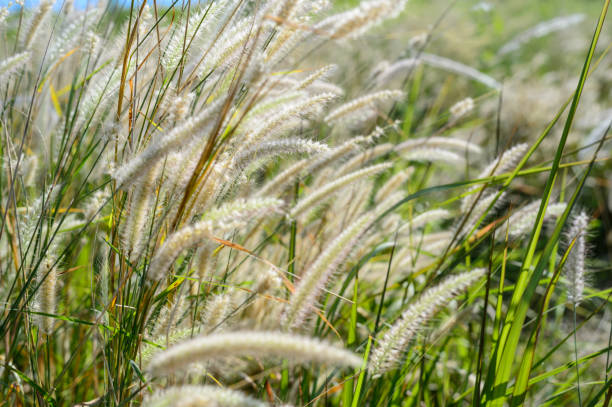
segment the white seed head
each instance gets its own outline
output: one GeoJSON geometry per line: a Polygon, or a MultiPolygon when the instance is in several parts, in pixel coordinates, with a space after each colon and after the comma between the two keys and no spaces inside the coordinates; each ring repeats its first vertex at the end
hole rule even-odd
{"type": "Polygon", "coordinates": [[[440,162],[452,166],[464,165],[465,161],[464,157],[454,152],[440,148],[415,148],[401,153],[402,158],[412,161],[440,162]]]}
{"type": "MultiPolygon", "coordinates": [[[[514,169],[523,157],[525,153],[529,148],[528,144],[522,143],[515,146],[509,149],[504,152],[492,162],[481,172],[477,178],[485,178],[499,175],[514,169]]],[[[468,190],[471,194],[462,199],[461,210],[465,212],[469,209],[478,195],[476,191],[483,187],[475,186],[468,190]]]]}
{"type": "MultiPolygon", "coordinates": [[[[512,238],[517,238],[529,232],[533,227],[535,223],[541,202],[542,201],[534,201],[511,215],[508,221],[509,227],[508,235],[512,238]]],[[[547,220],[551,218],[560,216],[566,208],[566,203],[550,203],[546,209],[544,220],[547,220]]],[[[504,236],[501,232],[497,238],[503,238],[504,236]]]]}
{"type": "Polygon", "coordinates": [[[211,361],[222,358],[247,356],[264,359],[277,358],[286,358],[296,362],[310,362],[338,366],[349,366],[356,367],[360,365],[362,359],[353,353],[343,349],[312,338],[277,332],[240,331],[236,332],[217,333],[188,340],[173,346],[155,356],[148,365],[147,370],[155,375],[162,375],[186,368],[190,363],[211,361]]]}
{"type": "Polygon", "coordinates": [[[237,391],[215,386],[182,385],[170,387],[166,389],[157,391],[143,401],[143,406],[148,407],[163,407],[184,406],[195,407],[200,406],[223,407],[268,407],[267,403],[259,401],[237,391]]]}
{"type": "Polygon", "coordinates": [[[386,20],[394,18],[402,12],[408,0],[364,0],[357,7],[342,13],[334,15],[323,20],[315,25],[314,32],[320,32],[334,39],[341,39],[345,38],[350,39],[358,38],[372,28],[386,20]]]}
{"type": "Polygon", "coordinates": [[[427,290],[403,312],[401,316],[382,337],[372,352],[369,368],[373,375],[377,376],[396,367],[400,363],[402,354],[413,338],[435,314],[439,309],[443,307],[458,294],[469,287],[481,278],[485,273],[486,269],[477,269],[454,276],[448,278],[436,286],[427,290]]]}
{"type": "Polygon", "coordinates": [[[148,277],[154,280],[158,280],[164,277],[165,272],[179,255],[182,251],[198,245],[207,240],[214,240],[215,236],[223,235],[227,232],[245,225],[248,221],[278,212],[284,203],[280,200],[272,198],[256,198],[249,200],[236,200],[206,213],[200,222],[183,227],[168,237],[151,262],[148,273],[148,277]]]}
{"type": "Polygon", "coordinates": [[[571,14],[573,15],[557,17],[547,21],[542,22],[531,28],[521,33],[509,42],[503,45],[498,51],[498,55],[505,55],[518,50],[525,44],[533,39],[545,36],[553,32],[563,30],[580,23],[587,17],[583,14],[571,14]]]}
{"type": "Polygon", "coordinates": [[[335,124],[353,120],[356,120],[364,115],[364,112],[369,112],[381,103],[397,101],[404,97],[404,92],[397,90],[384,90],[366,95],[353,100],[338,107],[333,110],[325,117],[325,121],[330,124],[335,124]]]}
{"type": "Polygon", "coordinates": [[[459,62],[433,54],[422,53],[418,56],[423,62],[431,66],[451,72],[460,75],[465,76],[483,84],[493,89],[497,90],[501,90],[501,84],[496,80],[490,76],[473,68],[459,62]]]}
{"type": "Polygon", "coordinates": [[[383,184],[381,188],[377,191],[375,200],[378,202],[382,201],[389,197],[390,194],[394,192],[404,183],[409,180],[414,172],[414,168],[410,167],[404,170],[399,171],[392,176],[383,184]]]}
{"type": "MultiPolygon", "coordinates": [[[[56,313],[57,308],[58,280],[59,275],[56,264],[57,258],[52,255],[47,255],[41,262],[37,274],[37,281],[40,285],[34,296],[34,301],[33,310],[39,312],[52,315],[56,313]]],[[[55,325],[56,320],[55,317],[43,315],[34,315],[33,321],[39,328],[43,332],[47,334],[51,334],[55,325]]]]}
{"type": "Polygon", "coordinates": [[[449,109],[451,116],[453,120],[457,120],[471,112],[474,108],[474,101],[472,98],[468,97],[456,103],[449,109]]]}
{"type": "Polygon", "coordinates": [[[454,150],[461,153],[468,152],[472,154],[480,154],[482,151],[478,145],[458,138],[432,136],[432,137],[409,139],[395,146],[395,150],[401,153],[405,151],[409,152],[413,149],[426,148],[437,148],[450,150],[454,150]]]}
{"type": "Polygon", "coordinates": [[[323,200],[331,198],[336,193],[343,188],[357,181],[377,174],[391,167],[391,164],[387,163],[381,163],[365,168],[346,175],[321,187],[313,191],[304,198],[299,201],[290,212],[290,217],[295,218],[323,200]]]}
{"type": "Polygon", "coordinates": [[[588,228],[589,218],[583,211],[572,218],[570,230],[568,230],[566,238],[567,242],[567,246],[574,240],[574,244],[566,260],[564,268],[568,282],[568,300],[577,305],[582,301],[584,292],[586,271],[587,243],[586,241],[588,228]]]}
{"type": "Polygon", "coordinates": [[[17,71],[18,69],[26,67],[32,55],[30,51],[26,51],[19,53],[0,61],[0,80],[4,80],[8,78],[8,76],[17,71]]]}

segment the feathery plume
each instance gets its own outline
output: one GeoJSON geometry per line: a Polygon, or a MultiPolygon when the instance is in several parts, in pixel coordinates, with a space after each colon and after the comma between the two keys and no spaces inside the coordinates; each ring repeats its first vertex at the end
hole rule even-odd
{"type": "Polygon", "coordinates": [[[269,404],[256,400],[237,391],[219,387],[204,385],[183,385],[181,386],[174,386],[163,390],[159,390],[144,400],[143,406],[148,407],[157,407],[188,406],[195,407],[200,406],[223,407],[267,407],[269,404]]]}
{"type": "Polygon", "coordinates": [[[78,129],[89,120],[95,123],[94,119],[107,109],[108,105],[112,102],[114,96],[118,91],[120,83],[120,72],[113,67],[109,67],[98,73],[99,77],[95,80],[89,81],[87,90],[82,100],[78,113],[77,121],[74,127],[78,129]]]}
{"type": "Polygon", "coordinates": [[[67,53],[72,49],[79,46],[88,40],[87,36],[82,34],[87,32],[95,22],[99,21],[101,10],[95,7],[84,11],[84,12],[64,28],[54,40],[50,43],[50,47],[47,56],[47,61],[54,63],[67,53]]]}
{"type": "Polygon", "coordinates": [[[140,257],[146,245],[146,239],[149,235],[147,225],[151,223],[152,205],[154,205],[156,199],[155,190],[155,185],[157,178],[159,165],[154,164],[149,174],[145,177],[145,181],[137,185],[132,196],[129,209],[129,215],[124,226],[123,235],[126,247],[130,252],[130,260],[134,262],[140,257]]]}
{"type": "Polygon", "coordinates": [[[449,110],[451,115],[452,120],[457,120],[462,117],[471,112],[474,108],[474,101],[470,96],[452,105],[449,110]]]}
{"type": "Polygon", "coordinates": [[[396,101],[404,97],[404,92],[397,90],[382,90],[357,98],[334,109],[324,118],[325,122],[332,124],[354,120],[356,120],[364,114],[364,110],[369,111],[374,108],[380,103],[392,101],[396,101]]]}
{"type": "Polygon", "coordinates": [[[269,14],[276,17],[276,19],[279,24],[283,24],[293,16],[301,4],[306,2],[299,0],[280,0],[282,1],[273,2],[270,6],[269,14]]]}
{"type": "MultiPolygon", "coordinates": [[[[58,259],[52,255],[47,255],[42,261],[37,272],[37,279],[40,285],[34,296],[34,301],[33,310],[39,312],[47,314],[55,314],[57,306],[58,274],[55,264],[58,259]]],[[[56,322],[54,317],[39,315],[35,315],[33,321],[39,328],[43,332],[50,335],[56,322]]]]}
{"type": "Polygon", "coordinates": [[[329,198],[343,188],[357,181],[370,176],[378,174],[391,167],[393,165],[389,163],[380,163],[348,174],[334,181],[328,183],[312,192],[304,198],[298,201],[298,202],[289,213],[290,218],[295,218],[323,200],[329,198]]]}
{"type": "Polygon", "coordinates": [[[295,88],[298,90],[305,90],[314,83],[319,80],[324,79],[331,74],[337,69],[337,65],[331,64],[323,67],[315,71],[303,80],[297,84],[295,88]]]}
{"type": "Polygon", "coordinates": [[[293,330],[302,325],[308,314],[311,308],[316,301],[331,276],[349,255],[365,231],[371,224],[375,218],[373,213],[367,213],[354,222],[343,232],[335,239],[331,243],[323,253],[319,256],[315,262],[304,274],[296,286],[296,290],[291,296],[290,301],[285,310],[281,324],[289,330],[293,330]]]}
{"type": "Polygon", "coordinates": [[[306,173],[311,174],[316,172],[321,168],[340,159],[358,149],[360,138],[356,138],[346,142],[339,146],[322,153],[316,155],[310,159],[305,159],[297,162],[281,172],[265,185],[257,192],[257,196],[280,195],[302,174],[306,173]]]}
{"type": "Polygon", "coordinates": [[[19,53],[5,59],[0,62],[0,80],[4,80],[18,69],[26,66],[31,57],[31,51],[25,51],[20,53],[19,53]]]}
{"type": "MultiPolygon", "coordinates": [[[[519,162],[529,147],[527,143],[521,143],[505,151],[485,168],[479,175],[477,179],[484,178],[500,175],[513,169],[519,162]]],[[[482,186],[474,186],[468,190],[471,194],[462,199],[461,209],[463,212],[467,211],[476,199],[478,194],[475,192],[482,186]]]]}
{"type": "Polygon", "coordinates": [[[167,302],[163,308],[160,311],[155,320],[155,325],[152,334],[158,338],[164,338],[165,343],[165,338],[175,331],[175,328],[179,326],[180,324],[181,315],[185,312],[186,301],[184,296],[178,296],[179,298],[175,299],[174,303],[167,302]]]}
{"type": "Polygon", "coordinates": [[[330,278],[337,269],[349,256],[362,240],[363,235],[381,213],[385,212],[389,207],[397,201],[396,197],[392,196],[373,210],[366,213],[353,222],[339,235],[335,238],[304,274],[297,285],[295,291],[292,295],[283,315],[281,324],[286,328],[292,330],[302,325],[310,309],[316,301],[330,278]]]}
{"type": "Polygon", "coordinates": [[[408,151],[415,148],[437,148],[455,150],[459,152],[469,152],[475,154],[479,154],[483,151],[479,146],[473,143],[456,138],[434,136],[430,137],[411,139],[405,141],[395,146],[395,151],[400,152],[408,151]]]}
{"type": "Polygon", "coordinates": [[[421,64],[421,60],[417,58],[405,58],[407,59],[402,59],[390,64],[388,62],[377,71],[374,80],[377,88],[383,87],[397,79],[404,79],[405,76],[421,64]]]}
{"type": "Polygon", "coordinates": [[[202,240],[214,239],[215,234],[222,234],[246,224],[250,220],[267,215],[280,209],[283,204],[281,200],[270,198],[256,198],[247,201],[239,200],[230,203],[206,213],[200,222],[186,226],[169,236],[151,262],[148,273],[148,277],[154,280],[159,280],[182,251],[200,244],[202,240]]]}
{"type": "MultiPolygon", "coordinates": [[[[171,74],[178,66],[181,58],[185,58],[188,56],[183,54],[183,48],[187,48],[194,39],[197,34],[199,29],[206,25],[204,20],[211,8],[214,10],[220,7],[206,6],[199,10],[195,13],[186,21],[185,28],[181,30],[181,25],[179,24],[177,29],[175,30],[161,59],[161,64],[166,71],[171,74]]],[[[186,54],[188,54],[188,49],[186,49],[186,54]]]]}
{"type": "Polygon", "coordinates": [[[176,127],[166,135],[156,142],[152,143],[142,152],[133,158],[115,172],[114,177],[117,181],[118,186],[125,187],[144,175],[149,171],[144,171],[163,156],[182,147],[186,142],[194,137],[202,130],[204,126],[210,122],[221,105],[219,102],[213,102],[204,109],[198,114],[185,120],[182,124],[176,127]]]}
{"type": "Polygon", "coordinates": [[[411,177],[414,172],[414,167],[409,167],[404,170],[399,171],[389,178],[381,187],[376,194],[375,201],[378,202],[384,201],[392,193],[411,177]]]}
{"type": "Polygon", "coordinates": [[[94,216],[100,213],[105,205],[109,202],[110,192],[106,189],[99,189],[88,199],[83,208],[83,215],[86,220],[94,220],[94,216]]]}
{"type": "Polygon", "coordinates": [[[165,375],[184,368],[194,362],[210,361],[221,358],[247,356],[258,358],[286,358],[296,362],[312,362],[332,365],[358,367],[361,363],[361,357],[343,349],[312,338],[277,332],[237,331],[238,332],[218,333],[185,341],[157,354],[148,365],[147,370],[155,375],[165,375]]]}
{"type": "Polygon", "coordinates": [[[306,93],[300,90],[290,91],[286,91],[287,82],[289,82],[291,87],[295,85],[295,81],[287,79],[274,79],[269,92],[272,95],[263,99],[253,106],[246,114],[242,127],[248,129],[254,126],[259,126],[261,121],[272,115],[276,114],[281,109],[290,104],[296,103],[305,97],[306,93]],[[280,91],[282,88],[282,93],[276,93],[277,87],[280,91]]]}
{"type": "Polygon", "coordinates": [[[363,165],[367,163],[383,156],[389,153],[394,150],[394,145],[390,143],[382,143],[368,148],[360,153],[355,155],[347,161],[343,165],[339,167],[337,173],[343,175],[355,170],[363,165]]]}
{"type": "MultiPolygon", "coordinates": [[[[506,193],[503,193],[497,198],[497,192],[493,192],[489,194],[483,194],[474,206],[467,218],[461,231],[462,234],[468,233],[476,226],[480,218],[484,216],[483,220],[487,218],[490,214],[494,212],[503,204],[506,193]],[[487,212],[488,208],[490,212],[487,212]]],[[[469,210],[471,206],[465,210],[469,210]]]]}
{"type": "Polygon", "coordinates": [[[523,157],[524,153],[528,150],[529,146],[525,143],[520,143],[504,152],[484,169],[479,175],[478,178],[482,178],[500,175],[513,169],[523,157]]]}
{"type": "Polygon", "coordinates": [[[23,47],[27,49],[31,47],[35,44],[41,27],[46,20],[50,12],[54,2],[53,0],[42,0],[34,10],[33,14],[27,22],[26,25],[27,29],[23,30],[24,36],[22,43],[23,47]]]}
{"type": "Polygon", "coordinates": [[[378,376],[392,369],[399,364],[401,355],[412,339],[435,314],[439,309],[443,307],[453,298],[462,291],[468,288],[482,277],[485,273],[486,269],[477,269],[448,278],[437,286],[427,290],[412,304],[403,312],[401,316],[384,335],[372,352],[372,357],[368,367],[374,376],[378,376]]]}
{"type": "Polygon", "coordinates": [[[303,171],[310,163],[310,159],[304,159],[297,162],[281,172],[271,180],[266,183],[256,194],[258,196],[280,196],[288,187],[303,171]]]}
{"type": "Polygon", "coordinates": [[[564,267],[568,283],[568,300],[577,305],[582,301],[585,283],[587,243],[586,241],[589,218],[584,212],[581,212],[573,218],[569,229],[566,236],[568,247],[571,242],[576,240],[568,256],[564,267]]]}
{"type": "Polygon", "coordinates": [[[431,66],[438,68],[464,76],[468,77],[489,87],[496,90],[501,90],[501,84],[493,78],[473,68],[461,63],[436,55],[426,53],[422,53],[419,57],[423,62],[431,66]]]}
{"type": "Polygon", "coordinates": [[[217,70],[221,71],[226,68],[237,62],[243,52],[247,52],[254,44],[257,39],[253,28],[261,16],[257,15],[255,16],[248,16],[230,25],[225,29],[220,37],[216,42],[199,69],[197,76],[201,78],[207,75],[213,70],[217,70]]]}
{"type": "Polygon", "coordinates": [[[190,107],[195,95],[193,92],[186,93],[182,93],[177,90],[169,97],[163,98],[160,105],[159,110],[167,114],[166,120],[169,122],[173,122],[177,120],[183,120],[189,112],[190,107]]]}
{"type": "Polygon", "coordinates": [[[323,168],[336,162],[341,161],[359,149],[360,145],[369,141],[366,137],[359,136],[351,139],[323,154],[319,155],[317,159],[313,161],[308,168],[308,172],[316,172],[323,168]]]}
{"type": "Polygon", "coordinates": [[[323,32],[335,39],[354,39],[362,35],[370,29],[388,19],[394,18],[400,14],[405,7],[407,0],[370,0],[368,1],[362,1],[359,6],[342,13],[337,14],[329,17],[316,24],[313,31],[316,32],[323,32]]]}
{"type": "Polygon", "coordinates": [[[218,332],[222,330],[221,324],[224,323],[234,310],[233,296],[227,293],[222,293],[213,296],[213,297],[207,300],[203,313],[203,317],[202,322],[208,332],[214,331],[218,332]]]}
{"type": "Polygon", "coordinates": [[[417,148],[402,152],[401,157],[410,161],[417,161],[440,162],[446,163],[450,165],[461,165],[465,163],[464,157],[454,152],[439,148],[417,148]]]}
{"type": "Polygon", "coordinates": [[[259,141],[264,137],[268,139],[287,131],[300,125],[301,121],[295,121],[296,118],[312,116],[317,116],[328,103],[337,98],[337,95],[333,93],[322,93],[307,98],[301,99],[285,107],[283,107],[277,112],[268,116],[260,125],[255,127],[246,137],[247,142],[252,143],[259,141]]]}
{"type": "MultiPolygon", "coordinates": [[[[517,238],[530,231],[535,223],[541,202],[542,201],[534,201],[511,215],[508,221],[509,229],[508,233],[511,238],[517,238]]],[[[544,220],[547,220],[551,218],[560,216],[564,211],[566,207],[566,203],[550,203],[546,209],[544,220]]],[[[499,234],[498,238],[504,238],[504,234],[499,234]]]]}
{"type": "Polygon", "coordinates": [[[328,151],[327,145],[314,141],[297,138],[287,138],[289,139],[276,140],[265,142],[261,142],[240,151],[234,155],[232,167],[239,172],[243,171],[254,162],[258,163],[271,157],[277,157],[283,154],[314,154],[328,151]]]}
{"type": "Polygon", "coordinates": [[[498,55],[505,55],[521,48],[526,43],[535,38],[539,38],[547,35],[553,32],[560,31],[577,24],[581,23],[585,18],[585,14],[571,14],[573,15],[557,17],[547,21],[542,22],[518,35],[512,40],[501,47],[498,51],[498,55]]]}

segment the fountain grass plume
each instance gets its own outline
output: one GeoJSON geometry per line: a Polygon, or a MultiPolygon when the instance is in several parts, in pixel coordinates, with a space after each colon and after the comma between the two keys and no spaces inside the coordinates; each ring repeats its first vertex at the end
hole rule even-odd
{"type": "Polygon", "coordinates": [[[373,375],[378,376],[398,366],[401,362],[401,356],[415,335],[424,328],[427,323],[439,309],[446,305],[451,299],[480,279],[485,273],[486,269],[477,269],[457,275],[448,278],[434,287],[427,290],[403,312],[399,319],[386,331],[373,350],[371,359],[369,363],[369,369],[373,375]]]}
{"type": "Polygon", "coordinates": [[[195,362],[207,362],[229,357],[241,357],[248,356],[261,359],[285,358],[298,363],[306,363],[310,362],[332,366],[359,367],[363,358],[351,352],[313,338],[278,332],[237,331],[235,332],[215,333],[210,335],[198,337],[175,345],[155,355],[147,367],[147,371],[154,376],[164,375],[183,369],[195,362]]]}

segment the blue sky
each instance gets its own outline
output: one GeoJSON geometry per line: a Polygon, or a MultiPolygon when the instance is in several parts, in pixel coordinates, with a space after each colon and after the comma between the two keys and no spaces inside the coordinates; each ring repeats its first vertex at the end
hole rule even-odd
{"type": "MultiPolygon", "coordinates": [[[[86,6],[88,2],[88,0],[74,0],[74,4],[80,8],[82,8],[86,6]]],[[[39,0],[25,0],[25,3],[26,7],[30,7],[35,5],[39,3],[39,0]]],[[[6,6],[10,1],[8,0],[0,0],[0,6],[6,6]]],[[[57,1],[56,7],[60,7],[62,3],[62,1],[57,1]]],[[[90,2],[93,0],[89,0],[90,2]]]]}
{"type": "MultiPolygon", "coordinates": [[[[85,8],[89,4],[93,4],[97,3],[97,0],[74,0],[75,7],[80,8],[85,8]]],[[[38,4],[40,0],[25,0],[26,7],[30,7],[38,4]]],[[[172,0],[157,0],[157,5],[167,5],[172,4],[172,0]]],[[[56,0],[55,8],[59,9],[60,8],[64,0],[56,0]]],[[[0,0],[0,7],[6,6],[11,0],[0,0]]],[[[124,4],[129,5],[131,0],[116,0],[120,4],[124,4]]],[[[135,2],[140,3],[142,0],[135,0],[135,2]]],[[[14,6],[15,9],[18,6],[14,6]]],[[[152,0],[149,1],[152,3],[152,0]]]]}

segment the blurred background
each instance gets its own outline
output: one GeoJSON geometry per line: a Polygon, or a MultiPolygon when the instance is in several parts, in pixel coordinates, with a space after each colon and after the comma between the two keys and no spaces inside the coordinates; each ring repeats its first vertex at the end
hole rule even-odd
{"type": "MultiPolygon", "coordinates": [[[[468,97],[475,99],[476,112],[463,128],[473,140],[488,147],[490,159],[498,151],[520,142],[533,143],[574,92],[603,1],[526,1],[522,0],[490,1],[436,1],[415,0],[409,3],[400,24],[390,24],[362,40],[375,43],[375,47],[356,46],[347,51],[347,58],[353,62],[355,75],[363,75],[362,82],[375,73],[359,71],[368,59],[379,58],[381,64],[410,55],[411,44],[428,39],[423,52],[458,62],[499,82],[501,93],[463,74],[455,74],[431,65],[413,74],[419,75],[420,87],[412,116],[414,120],[407,130],[412,135],[438,127],[433,119],[437,112],[444,112],[454,103],[468,97]],[[359,49],[380,50],[380,55],[363,55],[359,49]]],[[[612,60],[608,54],[612,41],[612,23],[608,17],[596,53],[597,63],[586,84],[562,162],[568,164],[555,196],[563,197],[565,187],[573,185],[594,153],[597,142],[606,132],[612,121],[612,60]]],[[[612,170],[609,158],[611,147],[608,134],[591,177],[584,190],[579,204],[596,220],[591,241],[591,282],[598,287],[610,286],[612,255],[612,170]]],[[[555,153],[562,127],[558,123],[530,162],[533,165],[549,163],[555,153]]],[[[537,199],[548,175],[543,173],[519,180],[520,199],[537,199]]],[[[338,8],[355,0],[338,1],[338,8]]]]}
{"type": "MultiPolygon", "coordinates": [[[[408,89],[417,77],[418,90],[411,95],[412,99],[401,105],[397,117],[408,121],[404,125],[405,137],[428,135],[445,121],[443,114],[455,103],[469,97],[475,100],[475,111],[462,127],[472,140],[487,147],[490,160],[500,151],[519,142],[532,143],[573,93],[602,3],[596,0],[509,0],[489,1],[467,0],[411,0],[403,15],[344,47],[342,75],[335,79],[350,93],[351,86],[361,90],[363,83],[370,83],[383,68],[399,59],[415,56],[416,50],[463,66],[493,82],[499,91],[463,73],[456,73],[430,63],[415,70],[405,84],[408,89]]],[[[612,121],[612,60],[607,55],[612,39],[612,23],[607,19],[596,56],[601,58],[586,84],[573,129],[565,150],[564,164],[588,161],[595,151],[595,145],[605,132],[612,121]]],[[[599,155],[599,161],[583,192],[581,205],[597,221],[591,251],[594,285],[609,286],[612,282],[609,271],[612,258],[612,175],[609,157],[610,143],[606,141],[599,155]]],[[[562,127],[557,125],[538,151],[532,165],[542,165],[553,157],[562,127]]],[[[516,197],[517,201],[537,197],[548,174],[542,173],[519,180],[524,184],[517,189],[526,196],[516,197]]],[[[108,1],[106,18],[128,19],[131,1],[108,1]]],[[[556,194],[558,198],[563,196],[564,186],[572,185],[578,175],[586,166],[582,164],[567,166],[563,182],[556,194]]],[[[83,9],[97,3],[92,0],[56,1],[55,8],[58,12],[71,7],[83,9]]],[[[173,6],[178,15],[189,5],[185,0],[148,2],[162,9],[173,6]]],[[[332,5],[339,10],[355,5],[359,0],[332,0],[332,5]]],[[[0,0],[0,6],[11,5],[10,11],[19,11],[16,1],[0,0]]],[[[25,0],[26,9],[39,2],[35,0],[25,0]]],[[[18,18],[19,13],[12,13],[13,18],[18,18]]]]}

